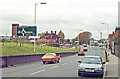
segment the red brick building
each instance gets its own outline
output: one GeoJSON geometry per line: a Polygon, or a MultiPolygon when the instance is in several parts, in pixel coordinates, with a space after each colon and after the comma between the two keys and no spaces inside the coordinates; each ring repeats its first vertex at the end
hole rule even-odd
{"type": "Polygon", "coordinates": [[[49,32],[47,30],[46,33],[41,37],[39,37],[41,38],[37,40],[37,42],[44,43],[58,43],[60,39],[60,37],[56,34],[56,30],[54,34],[52,30],[51,33],[47,33],[49,32]]]}
{"type": "Polygon", "coordinates": [[[114,38],[115,37],[120,37],[120,27],[116,27],[115,30],[116,31],[111,34],[109,34],[109,44],[114,38]]]}
{"type": "Polygon", "coordinates": [[[12,37],[17,37],[17,26],[19,26],[19,24],[12,24],[12,37]]]}

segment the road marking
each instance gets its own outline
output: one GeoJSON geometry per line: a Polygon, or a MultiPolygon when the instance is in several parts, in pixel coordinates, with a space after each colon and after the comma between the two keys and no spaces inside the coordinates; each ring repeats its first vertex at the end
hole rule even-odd
{"type": "Polygon", "coordinates": [[[58,67],[60,66],[55,66],[48,69],[52,69],[58,67]]]}
{"type": "Polygon", "coordinates": [[[65,64],[61,64],[64,65],[69,63],[63,63],[65,64]]]}
{"type": "Polygon", "coordinates": [[[73,61],[70,61],[71,64],[73,61]]]}
{"type": "Polygon", "coordinates": [[[30,74],[28,75],[33,75],[44,71],[46,70],[42,70],[40,71],[38,71],[30,74]]]}

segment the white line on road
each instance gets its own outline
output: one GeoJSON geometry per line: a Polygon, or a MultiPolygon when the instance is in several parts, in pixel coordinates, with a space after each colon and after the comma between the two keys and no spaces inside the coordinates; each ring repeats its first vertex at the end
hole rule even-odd
{"type": "Polygon", "coordinates": [[[28,75],[33,75],[44,71],[46,70],[42,70],[40,71],[38,71],[30,74],[28,75]]]}
{"type": "Polygon", "coordinates": [[[69,63],[63,63],[65,64],[61,64],[64,65],[69,63]]]}
{"type": "Polygon", "coordinates": [[[58,67],[60,66],[55,66],[48,69],[52,69],[58,67]]]}
{"type": "Polygon", "coordinates": [[[73,61],[70,61],[71,64],[73,61]]]}

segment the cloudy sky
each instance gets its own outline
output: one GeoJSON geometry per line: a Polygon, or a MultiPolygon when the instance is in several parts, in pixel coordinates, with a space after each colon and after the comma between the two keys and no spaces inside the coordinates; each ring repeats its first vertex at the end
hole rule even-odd
{"type": "Polygon", "coordinates": [[[36,11],[37,19],[37,32],[40,33],[47,31],[57,31],[57,34],[61,29],[64,33],[66,38],[75,38],[78,34],[79,33],[84,31],[88,31],[92,33],[92,37],[98,39],[100,38],[100,34],[98,30],[101,30],[99,31],[103,32],[103,38],[106,38],[107,36],[107,23],[109,28],[109,33],[113,33],[111,32],[114,31],[115,27],[118,26],[118,1],[120,0],[1,0],[0,3],[0,27],[1,27],[0,31],[0,35],[5,35],[6,33],[9,35],[13,34],[12,33],[12,25],[13,23],[17,23],[21,25],[26,25],[30,26],[34,25],[34,18],[35,8],[35,4],[39,2],[45,2],[48,4],[41,4],[37,5],[36,11]],[[100,24],[104,22],[105,23],[104,25],[100,24]],[[80,31],[81,30],[83,31],[80,31]]]}

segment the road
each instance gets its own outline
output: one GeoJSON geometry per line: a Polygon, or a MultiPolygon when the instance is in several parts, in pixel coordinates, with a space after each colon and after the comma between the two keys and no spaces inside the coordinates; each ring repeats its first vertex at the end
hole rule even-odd
{"type": "MultiPolygon", "coordinates": [[[[77,73],[78,65],[79,65],[78,60],[80,60],[85,56],[81,56],[73,55],[74,56],[70,56],[61,58],[60,63],[53,64],[51,63],[46,64],[42,64],[41,60],[40,62],[38,62],[30,64],[23,65],[14,67],[6,68],[2,69],[2,76],[5,77],[78,77],[77,73]]],[[[103,55],[103,51],[99,47],[95,46],[89,47],[88,45],[88,51],[84,53],[87,55],[92,55],[104,57],[103,55]]]]}

